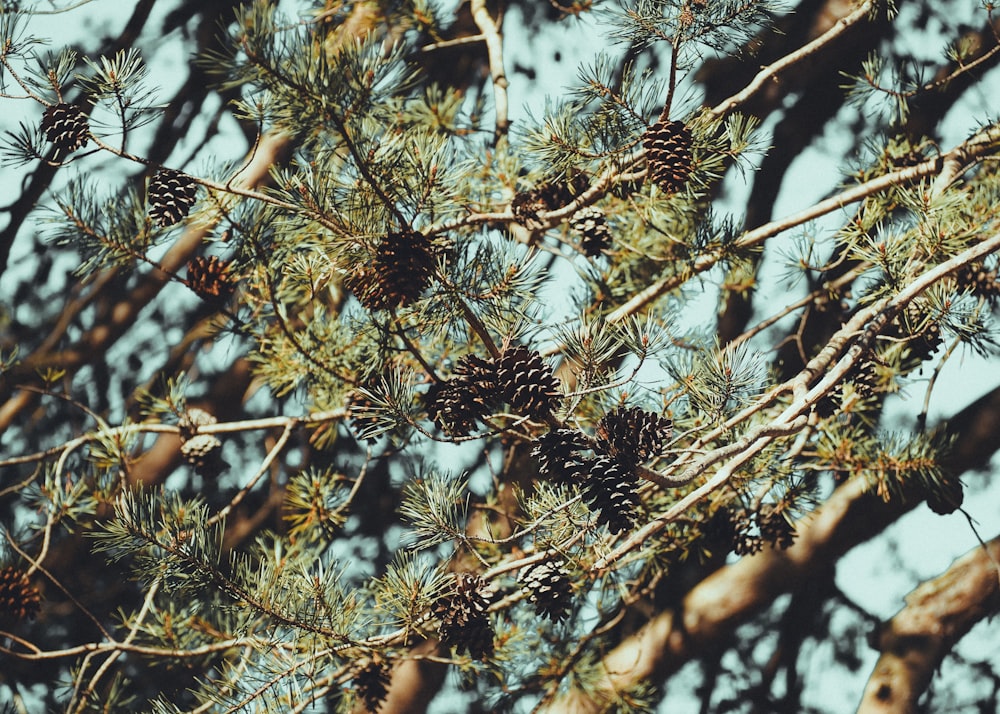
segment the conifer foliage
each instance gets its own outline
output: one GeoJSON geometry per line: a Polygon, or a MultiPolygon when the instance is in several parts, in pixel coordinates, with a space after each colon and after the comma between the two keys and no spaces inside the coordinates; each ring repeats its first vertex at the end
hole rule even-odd
{"type": "MultiPolygon", "coordinates": [[[[425,711],[428,707],[507,711],[834,711],[808,672],[836,672],[838,687],[909,711],[957,708],[950,692],[991,666],[961,650],[961,636],[996,611],[997,514],[981,511],[998,418],[997,357],[1000,149],[995,70],[1000,61],[996,11],[990,3],[776,2],[772,0],[239,1],[132,3],[103,30],[42,51],[50,11],[81,19],[101,3],[6,3],[0,13],[0,116],[10,117],[0,135],[6,197],[0,229],[0,699],[26,711],[281,712],[425,711]],[[872,615],[855,559],[846,578],[841,558],[862,543],[885,548],[895,521],[912,510],[923,538],[950,518],[982,552],[904,601],[900,619],[928,630],[878,641],[880,663],[866,672],[872,615]]],[[[969,707],[996,709],[988,692],[969,707]]]]}

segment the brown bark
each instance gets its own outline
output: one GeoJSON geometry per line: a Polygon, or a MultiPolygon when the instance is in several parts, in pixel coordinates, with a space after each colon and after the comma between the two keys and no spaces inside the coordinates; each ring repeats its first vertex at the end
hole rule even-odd
{"type": "Polygon", "coordinates": [[[917,711],[917,701],[930,682],[935,670],[954,645],[978,622],[1000,611],[1000,536],[956,560],[949,569],[937,578],[923,583],[906,597],[906,606],[882,628],[878,638],[878,648],[882,653],[876,664],[866,687],[858,710],[859,714],[909,714],[917,711]]]}
{"type": "Polygon", "coordinates": [[[718,570],[692,589],[678,608],[663,611],[608,653],[603,660],[605,675],[589,695],[575,689],[553,702],[546,712],[601,712],[616,693],[645,681],[660,682],[688,662],[725,643],[740,624],[772,604],[777,595],[796,591],[806,580],[826,571],[847,551],[874,536],[915,505],[914,501],[885,503],[865,491],[865,484],[860,480],[852,480],[838,488],[824,505],[797,525],[798,537],[794,545],[786,550],[766,550],[718,570]]]}

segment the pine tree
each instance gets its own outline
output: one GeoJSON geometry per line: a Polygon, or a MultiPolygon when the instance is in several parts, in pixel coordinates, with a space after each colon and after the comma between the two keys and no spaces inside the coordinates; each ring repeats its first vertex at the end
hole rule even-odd
{"type": "Polygon", "coordinates": [[[983,665],[961,654],[959,638],[997,609],[989,558],[966,557],[954,567],[976,585],[955,601],[948,576],[927,582],[891,625],[902,627],[920,602],[938,603],[950,620],[915,637],[884,628],[874,638],[885,664],[865,688],[866,604],[834,576],[843,555],[905,515],[957,519],[977,536],[1000,523],[974,512],[995,445],[996,391],[969,375],[965,409],[943,399],[955,364],[995,366],[1000,132],[994,108],[967,104],[996,94],[989,71],[1000,59],[993,7],[896,9],[870,1],[784,5],[766,0],[424,2],[212,3],[176,0],[157,16],[138,3],[121,34],[103,46],[40,52],[45,17],[19,7],[0,11],[2,106],[27,118],[4,135],[3,161],[23,195],[8,197],[0,292],[0,494],[5,533],[0,552],[0,630],[5,666],[0,699],[35,696],[56,711],[420,711],[435,697],[460,696],[500,711],[655,711],[685,663],[702,672],[700,710],[827,711],[799,670],[810,651],[862,698],[932,709],[983,665]],[[159,95],[168,71],[153,34],[197,56],[173,98],[159,95]],[[571,87],[521,112],[536,73],[571,87]],[[836,156],[804,181],[795,156],[836,156]],[[932,26],[943,53],[930,59],[915,31],[932,26]],[[569,73],[538,50],[581,65],[569,73]],[[930,650],[894,666],[923,641],[930,650]]]}

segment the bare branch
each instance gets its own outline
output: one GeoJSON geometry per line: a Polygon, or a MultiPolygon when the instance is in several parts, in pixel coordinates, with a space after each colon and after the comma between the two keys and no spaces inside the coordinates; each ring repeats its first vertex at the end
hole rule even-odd
{"type": "Polygon", "coordinates": [[[865,688],[858,710],[859,714],[907,714],[918,710],[917,701],[925,691],[937,669],[956,643],[976,624],[1000,611],[1000,581],[998,563],[1000,559],[1000,536],[958,558],[940,577],[923,583],[907,596],[905,607],[883,626],[878,636],[878,648],[882,653],[865,688]]]}
{"type": "Polygon", "coordinates": [[[506,136],[509,126],[507,89],[509,84],[505,73],[503,59],[503,45],[500,33],[500,20],[494,21],[486,7],[486,0],[471,0],[472,14],[476,24],[485,38],[494,90],[494,101],[496,117],[495,122],[495,135],[496,139],[506,136]]]}

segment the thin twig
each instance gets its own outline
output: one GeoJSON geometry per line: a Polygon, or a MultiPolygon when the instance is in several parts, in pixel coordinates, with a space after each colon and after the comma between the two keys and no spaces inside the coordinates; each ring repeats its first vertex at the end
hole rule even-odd
{"type": "Polygon", "coordinates": [[[873,0],[866,0],[854,10],[839,20],[826,32],[800,48],[765,67],[739,92],[722,101],[710,111],[710,116],[716,119],[720,118],[744,104],[754,95],[771,82],[782,72],[814,54],[858,23],[871,16],[874,5],[873,0]]]}
{"type": "Polygon", "coordinates": [[[229,503],[206,521],[205,526],[210,527],[224,519],[247,495],[267,472],[271,465],[286,445],[296,424],[294,421],[286,424],[282,434],[263,460],[256,474],[234,496],[229,503]]]}
{"type": "MultiPolygon", "coordinates": [[[[89,698],[94,692],[99,681],[111,666],[123,653],[119,648],[110,653],[91,678],[83,692],[79,694],[79,700],[75,712],[79,714],[87,707],[89,698]]],[[[152,603],[162,581],[158,577],[151,585],[141,608],[124,642],[127,646],[137,635],[141,624],[152,607],[152,603]]],[[[88,659],[98,653],[94,652],[85,656],[80,668],[80,677],[85,672],[88,659]]],[[[74,698],[78,695],[74,692],[74,698]]]]}

